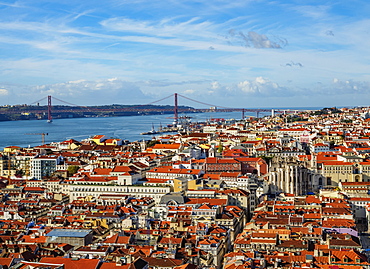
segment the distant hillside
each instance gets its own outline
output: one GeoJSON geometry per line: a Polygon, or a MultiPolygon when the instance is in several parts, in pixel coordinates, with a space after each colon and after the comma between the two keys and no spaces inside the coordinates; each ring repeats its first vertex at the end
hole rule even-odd
{"type": "MultiPolygon", "coordinates": [[[[74,106],[56,105],[52,107],[52,116],[54,119],[61,118],[70,118],[93,117],[108,117],[123,116],[144,115],[167,114],[174,114],[174,106],[166,105],[124,105],[112,104],[114,105],[94,106],[74,106]]],[[[36,106],[19,105],[17,106],[8,106],[0,107],[0,121],[27,120],[34,120],[47,119],[48,110],[48,106],[36,106]]],[[[187,113],[200,112],[193,108],[194,107],[185,106],[178,106],[179,111],[186,111],[187,113]]]]}

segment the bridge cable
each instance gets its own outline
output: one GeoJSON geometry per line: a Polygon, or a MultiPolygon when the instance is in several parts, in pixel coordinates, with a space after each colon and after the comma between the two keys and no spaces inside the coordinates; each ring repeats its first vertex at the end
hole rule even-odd
{"type": "MultiPolygon", "coordinates": [[[[175,94],[172,94],[168,96],[158,100],[151,102],[147,104],[132,106],[125,108],[121,109],[123,110],[125,109],[127,110],[132,109],[149,105],[160,102],[173,96],[175,94]]],[[[54,99],[61,102],[72,106],[86,108],[91,108],[91,106],[83,106],[67,102],[55,97],[51,97],[54,99]]],[[[41,99],[42,100],[46,98],[41,99]]]]}
{"type": "MultiPolygon", "coordinates": [[[[177,94],[180,96],[191,101],[201,104],[206,105],[212,107],[222,108],[227,109],[239,109],[239,108],[234,108],[219,106],[214,105],[203,102],[187,97],[184,96],[180,94],[177,94]]],[[[240,110],[242,110],[242,108],[240,108],[240,110]]]]}
{"type": "Polygon", "coordinates": [[[47,97],[45,97],[32,103],[31,104],[31,105],[37,103],[38,103],[47,99],[47,97]]]}

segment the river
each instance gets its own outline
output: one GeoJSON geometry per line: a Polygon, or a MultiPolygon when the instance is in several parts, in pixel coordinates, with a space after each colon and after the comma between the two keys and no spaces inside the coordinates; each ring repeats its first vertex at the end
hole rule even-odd
{"type": "MultiPolygon", "coordinates": [[[[42,145],[42,140],[41,133],[48,133],[45,136],[45,143],[58,142],[72,138],[79,141],[94,135],[104,134],[109,137],[119,138],[124,140],[135,141],[145,139],[151,139],[151,136],[145,135],[140,135],[140,133],[150,131],[153,125],[156,130],[160,125],[165,126],[172,123],[171,114],[165,115],[134,116],[120,117],[83,118],[57,119],[50,123],[44,120],[10,121],[0,122],[0,150],[8,146],[17,146],[24,147],[42,145]]],[[[218,113],[199,113],[186,115],[192,117],[192,122],[200,121],[204,121],[210,118],[241,119],[241,112],[232,112],[226,113],[220,112],[218,113]]],[[[256,116],[253,112],[245,116],[256,116]]]]}

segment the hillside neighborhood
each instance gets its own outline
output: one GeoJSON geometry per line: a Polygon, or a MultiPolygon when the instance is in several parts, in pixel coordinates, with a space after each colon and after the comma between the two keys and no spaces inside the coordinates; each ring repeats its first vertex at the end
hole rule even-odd
{"type": "Polygon", "coordinates": [[[174,134],[157,134],[147,141],[126,141],[99,133],[80,141],[72,139],[26,148],[10,145],[0,153],[0,268],[32,269],[36,268],[69,269],[74,268],[178,269],[309,268],[336,269],[352,269],[369,268],[370,234],[370,109],[366,107],[358,108],[327,108],[315,111],[300,111],[257,118],[233,119],[217,119],[190,124],[185,132],[174,134]]]}

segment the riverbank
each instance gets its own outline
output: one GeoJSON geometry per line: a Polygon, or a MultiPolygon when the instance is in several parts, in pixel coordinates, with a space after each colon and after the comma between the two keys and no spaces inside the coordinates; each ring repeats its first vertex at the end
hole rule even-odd
{"type": "MultiPolygon", "coordinates": [[[[63,141],[72,138],[77,140],[81,140],[97,134],[103,134],[107,136],[131,141],[146,140],[152,139],[152,135],[140,135],[141,133],[148,132],[153,125],[157,131],[160,125],[165,126],[173,123],[173,118],[166,114],[161,114],[157,115],[147,115],[145,116],[139,115],[127,117],[91,117],[64,119],[55,119],[51,124],[44,120],[4,121],[0,123],[0,150],[7,146],[17,146],[24,147],[41,145],[41,135],[24,135],[27,133],[36,133],[34,134],[49,133],[45,138],[45,143],[63,141]]],[[[203,121],[213,118],[223,118],[227,119],[231,118],[240,119],[242,114],[238,112],[218,113],[205,112],[207,113],[192,113],[192,122],[203,121]]]]}

